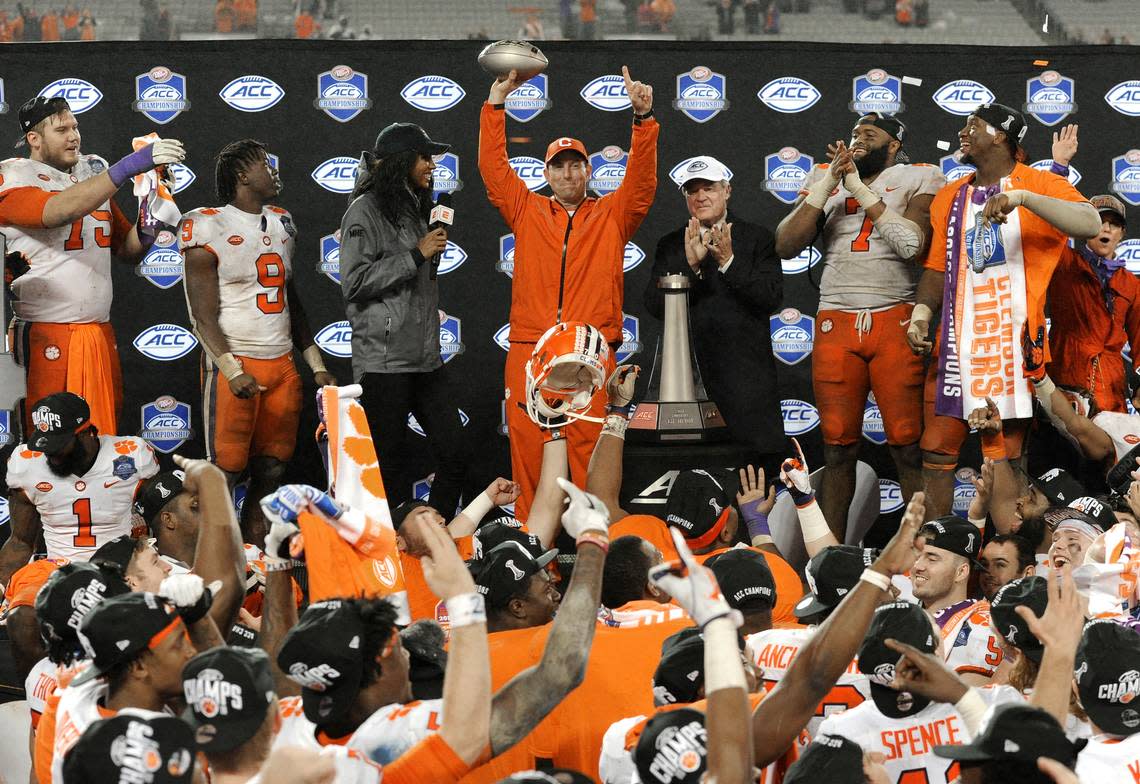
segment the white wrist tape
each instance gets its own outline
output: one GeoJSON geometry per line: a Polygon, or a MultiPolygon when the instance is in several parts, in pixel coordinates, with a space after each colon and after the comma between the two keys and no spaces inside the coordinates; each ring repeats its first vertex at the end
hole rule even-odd
{"type": "Polygon", "coordinates": [[[626,431],[629,423],[627,418],[618,414],[611,414],[606,416],[601,433],[604,435],[610,435],[624,440],[626,431]]]}
{"type": "Polygon", "coordinates": [[[980,530],[984,530],[986,523],[986,517],[979,518],[967,517],[968,521],[980,530]]]}
{"type": "Polygon", "coordinates": [[[874,571],[868,568],[861,573],[859,580],[870,584],[885,592],[889,592],[891,584],[891,579],[887,576],[874,571]]]}
{"type": "Polygon", "coordinates": [[[933,314],[931,309],[929,306],[922,304],[916,304],[912,311],[910,322],[920,321],[929,323],[933,314]]]}
{"type": "Polygon", "coordinates": [[[746,690],[747,686],[741,657],[738,646],[736,629],[732,621],[727,616],[713,620],[706,624],[702,631],[705,643],[704,652],[705,692],[706,696],[723,689],[737,689],[746,690]]]}
{"type": "Polygon", "coordinates": [[[808,505],[802,508],[796,507],[803,538],[806,543],[820,539],[830,535],[831,531],[817,501],[813,499],[808,505]]]}
{"type": "Polygon", "coordinates": [[[1053,394],[1056,388],[1054,382],[1047,374],[1039,381],[1034,382],[1035,395],[1045,408],[1051,413],[1051,403],[1053,394]]]}
{"type": "Polygon", "coordinates": [[[243,365],[240,360],[236,359],[232,353],[228,352],[219,356],[215,359],[215,363],[220,371],[227,380],[231,380],[244,373],[243,365]]]}
{"type": "Polygon", "coordinates": [[[859,179],[857,174],[853,173],[849,173],[844,179],[844,184],[847,189],[865,211],[869,209],[882,200],[881,196],[873,191],[864,183],[859,179]]]}
{"type": "Polygon", "coordinates": [[[492,500],[485,490],[474,499],[462,510],[461,515],[465,516],[477,523],[489,512],[494,505],[492,500]]]}
{"type": "Polygon", "coordinates": [[[971,736],[975,735],[981,726],[987,709],[987,704],[976,689],[970,688],[966,693],[954,706],[955,710],[959,713],[967,730],[971,736]]]}
{"type": "Polygon", "coordinates": [[[302,352],[302,356],[313,373],[328,372],[324,363],[321,351],[315,344],[307,348],[302,352]]]}
{"type": "Polygon", "coordinates": [[[838,180],[829,172],[810,187],[804,201],[811,206],[817,209],[822,210],[831,194],[838,184],[838,180]]]}
{"type": "Polygon", "coordinates": [[[485,601],[483,595],[478,593],[466,593],[452,597],[445,602],[450,628],[455,629],[470,625],[486,623],[485,601]]]}

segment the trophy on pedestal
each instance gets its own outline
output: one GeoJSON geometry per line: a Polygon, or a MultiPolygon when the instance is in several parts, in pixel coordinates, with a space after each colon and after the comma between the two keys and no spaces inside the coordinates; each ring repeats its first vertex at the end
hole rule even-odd
{"type": "Polygon", "coordinates": [[[627,439],[638,442],[708,442],[728,439],[728,431],[716,403],[708,399],[691,346],[689,330],[688,296],[691,280],[683,274],[671,274],[658,279],[657,285],[664,293],[663,335],[656,350],[646,398],[637,405],[628,427],[627,439]]]}

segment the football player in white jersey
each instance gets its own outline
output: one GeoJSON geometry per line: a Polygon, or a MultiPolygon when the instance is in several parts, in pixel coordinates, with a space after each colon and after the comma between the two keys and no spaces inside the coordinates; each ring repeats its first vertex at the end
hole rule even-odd
{"type": "MultiPolygon", "coordinates": [[[[293,361],[293,346],[302,352],[317,386],[336,385],[336,378],[327,372],[319,348],[315,345],[301,303],[292,284],[292,260],[297,230],[289,212],[269,203],[280,193],[281,183],[263,144],[249,138],[228,144],[217,156],[216,189],[222,207],[196,209],[183,216],[179,239],[185,262],[184,284],[191,321],[202,345],[203,403],[207,457],[228,473],[232,486],[243,472],[249,469],[248,497],[261,498],[276,489],[295,448],[301,405],[302,383],[293,361]]],[[[266,532],[258,503],[243,506],[242,526],[245,541],[261,542],[266,532]]]]}
{"type": "Polygon", "coordinates": [[[921,262],[930,234],[929,205],[946,180],[937,167],[910,163],[902,150],[907,128],[896,118],[872,113],[858,118],[848,145],[840,140],[829,146],[832,162],[814,167],[801,187],[799,203],[776,229],[776,249],[781,258],[794,258],[821,234],[824,246],[824,271],[821,280],[813,363],[813,385],[821,416],[826,464],[820,502],[826,519],[839,541],[843,541],[848,511],[855,488],[855,468],[868,392],[873,390],[906,499],[923,487],[921,454],[918,446],[922,424],[923,360],[907,354],[905,333],[915,299],[921,262]]]}
{"type": "Polygon", "coordinates": [[[27,443],[18,446],[9,458],[7,476],[12,533],[0,550],[0,583],[7,583],[14,571],[28,562],[42,531],[49,557],[87,561],[100,545],[132,530],[132,502],[138,484],[159,470],[153,448],[143,439],[131,436],[101,435],[92,423],[87,401],[71,392],[59,392],[43,398],[32,407],[33,429],[27,443]]]}
{"type": "MultiPolygon", "coordinates": [[[[136,151],[109,166],[100,156],[81,154],[79,125],[66,99],[39,97],[27,101],[19,110],[21,137],[18,146],[28,146],[29,158],[11,158],[0,162],[0,226],[7,238],[6,274],[14,297],[14,349],[27,374],[27,400],[33,401],[64,389],[85,396],[91,404],[93,422],[103,433],[116,433],[122,385],[114,335],[109,322],[112,296],[110,261],[113,254],[127,261],[140,257],[154,236],[140,231],[124,215],[111,197],[131,177],[185,159],[180,141],[161,139],[136,151]]],[[[139,222],[152,223],[143,210],[139,222]]]]}
{"type": "Polygon", "coordinates": [[[1137,701],[1140,696],[1140,637],[1134,629],[1123,626],[1108,619],[1091,621],[1085,628],[1076,654],[1074,675],[1081,704],[1095,728],[1093,738],[1079,756],[1076,769],[1081,780],[1101,784],[1134,784],[1140,780],[1140,718],[1137,701]]]}

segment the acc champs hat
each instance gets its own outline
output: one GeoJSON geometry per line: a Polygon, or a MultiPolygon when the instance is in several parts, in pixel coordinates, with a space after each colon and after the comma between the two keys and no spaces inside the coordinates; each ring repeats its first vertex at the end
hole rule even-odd
{"type": "Polygon", "coordinates": [[[555,548],[549,549],[545,548],[537,537],[521,529],[521,524],[513,518],[502,517],[484,524],[475,531],[472,537],[473,560],[479,560],[505,542],[512,541],[519,543],[537,560],[543,559],[547,554],[551,554],[548,562],[558,555],[559,550],[555,548]]]}
{"type": "Polygon", "coordinates": [[[707,765],[707,736],[704,713],[690,708],[682,708],[657,713],[646,725],[633,751],[633,758],[638,777],[643,784],[696,784],[701,781],[707,765]]]}
{"type": "Polygon", "coordinates": [[[783,780],[784,784],[864,784],[865,780],[863,772],[863,750],[860,745],[842,736],[819,735],[801,754],[798,759],[788,770],[783,780]]]}
{"type": "Polygon", "coordinates": [[[978,559],[981,549],[982,534],[975,525],[955,515],[947,515],[926,523],[920,527],[918,534],[926,537],[925,544],[957,554],[972,562],[976,566],[980,566],[978,559]]]}
{"type": "Polygon", "coordinates": [[[1014,147],[1020,146],[1027,131],[1027,125],[1024,115],[1019,111],[1009,106],[998,103],[986,103],[979,106],[970,113],[1007,134],[1014,147]]]}
{"type": "Polygon", "coordinates": [[[555,558],[557,551],[549,550],[536,559],[523,544],[509,539],[488,552],[480,561],[472,562],[472,568],[475,572],[476,590],[485,596],[488,605],[494,607],[503,607],[509,598],[525,589],[526,584],[531,576],[540,572],[555,558]]]}
{"type": "Polygon", "coordinates": [[[153,531],[152,523],[158,515],[172,499],[182,492],[185,473],[179,470],[161,472],[143,481],[138,488],[134,505],[135,510],[153,531]]]}
{"type": "Polygon", "coordinates": [[[277,657],[278,666],[286,676],[302,687],[302,699],[305,717],[320,727],[342,716],[352,704],[357,694],[363,675],[363,661],[361,651],[364,629],[358,614],[352,606],[342,600],[329,600],[311,604],[286,636],[277,657]]]}
{"type": "Polygon", "coordinates": [[[80,623],[77,635],[93,664],[75,677],[72,683],[77,685],[102,675],[119,665],[133,660],[143,651],[154,648],[171,634],[184,633],[185,628],[179,615],[158,595],[147,592],[131,592],[105,599],[89,611],[80,623]]]}
{"type": "Polygon", "coordinates": [[[45,641],[75,648],[75,656],[82,656],[82,651],[77,634],[80,625],[86,614],[106,599],[111,597],[129,593],[130,589],[118,575],[89,562],[75,562],[62,565],[50,575],[36,596],[34,608],[41,634],[45,641]]]}
{"type": "Polygon", "coordinates": [[[1058,761],[1071,769],[1075,764],[1079,750],[1086,746],[1087,740],[1070,742],[1058,722],[1047,711],[1019,702],[999,705],[989,711],[981,732],[969,744],[939,745],[933,747],[934,755],[963,762],[984,762],[998,760],[1016,760],[1033,763],[1041,756],[1058,761]]]}
{"type": "Polygon", "coordinates": [[[26,144],[26,133],[45,119],[61,112],[70,110],[69,102],[65,98],[58,96],[51,98],[44,96],[37,96],[30,99],[20,106],[18,117],[21,134],[15,145],[18,148],[26,144]]]}
{"type": "Polygon", "coordinates": [[[711,472],[699,469],[681,471],[669,489],[665,509],[667,526],[678,528],[692,549],[704,548],[713,542],[724,528],[730,513],[731,496],[726,488],[726,478],[718,472],[711,472]]]}
{"type": "Polygon", "coordinates": [[[735,548],[720,554],[708,560],[705,565],[712,570],[730,607],[745,612],[773,608],[776,602],[776,587],[773,575],[763,555],[753,550],[745,548],[735,548]]]}
{"type": "Polygon", "coordinates": [[[34,451],[38,451],[50,456],[60,453],[72,442],[76,433],[89,424],[90,416],[89,406],[83,398],[71,392],[59,392],[44,397],[34,404],[31,415],[32,431],[28,440],[28,446],[34,451]]]}
{"type": "Polygon", "coordinates": [[[265,722],[267,712],[276,696],[268,655],[259,648],[223,647],[208,650],[193,657],[184,667],[182,677],[187,708],[182,718],[193,728],[195,739],[200,748],[209,752],[233,749],[251,739],[265,722]]]}
{"type": "Polygon", "coordinates": [[[156,712],[138,709],[125,709],[112,717],[100,720],[90,725],[63,761],[63,780],[69,784],[105,784],[109,782],[146,782],[150,784],[179,784],[192,781],[194,777],[196,748],[191,728],[183,720],[156,712]]]}
{"type": "Polygon", "coordinates": [[[1096,726],[1108,733],[1124,736],[1140,733],[1140,634],[1109,619],[1095,619],[1086,625],[1076,653],[1074,674],[1082,706],[1096,726]]]}
{"type": "Polygon", "coordinates": [[[897,601],[879,606],[873,616],[871,623],[857,654],[858,669],[869,678],[872,697],[879,711],[891,718],[901,718],[914,713],[928,705],[929,699],[892,689],[890,685],[895,676],[895,667],[901,655],[884,644],[885,639],[895,639],[928,653],[935,651],[938,645],[931,619],[919,605],[903,601],[897,601]]]}
{"type": "Polygon", "coordinates": [[[1000,588],[991,601],[990,616],[992,625],[1008,644],[1017,648],[1035,663],[1040,664],[1044,651],[1044,647],[1040,640],[1031,632],[1027,623],[1016,611],[1015,607],[1022,606],[1030,608],[1039,617],[1044,615],[1048,601],[1048,582],[1046,578],[1034,574],[1026,577],[1015,579],[1000,588]]]}
{"type": "Polygon", "coordinates": [[[863,571],[871,566],[878,554],[877,550],[847,545],[834,545],[825,548],[812,557],[806,567],[805,572],[810,593],[798,602],[793,611],[797,618],[806,618],[834,609],[857,584],[863,571]]]}
{"type": "Polygon", "coordinates": [[[698,156],[689,160],[685,168],[676,174],[679,187],[683,189],[689,181],[698,179],[713,182],[728,181],[730,177],[727,167],[716,159],[710,156],[698,156]]]}
{"type": "Polygon", "coordinates": [[[1066,506],[1070,501],[1087,494],[1083,486],[1066,470],[1059,468],[1053,468],[1036,477],[1028,476],[1030,482],[1049,500],[1050,504],[1058,506],[1066,506]]]}
{"type": "Polygon", "coordinates": [[[652,679],[654,704],[660,706],[677,703],[684,704],[696,702],[704,685],[704,640],[698,633],[673,641],[663,652],[652,679]]]}
{"type": "Polygon", "coordinates": [[[561,137],[549,143],[543,162],[548,164],[554,157],[563,152],[570,151],[577,153],[582,156],[583,160],[588,160],[588,154],[584,145],[580,140],[570,137],[561,137]]]}

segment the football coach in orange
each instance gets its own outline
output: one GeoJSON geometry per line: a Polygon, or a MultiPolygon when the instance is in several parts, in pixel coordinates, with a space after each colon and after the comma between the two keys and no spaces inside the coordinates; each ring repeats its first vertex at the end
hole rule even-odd
{"type": "MultiPolygon", "coordinates": [[[[516,71],[495,80],[480,116],[479,168],[489,197],[515,235],[515,255],[510,316],[510,347],[505,368],[506,414],[511,451],[512,477],[522,488],[515,512],[524,521],[539,477],[543,434],[518,404],[525,403],[525,365],[541,335],[558,322],[582,321],[597,327],[614,350],[622,341],[623,269],[624,249],[653,203],[656,185],[658,123],[653,116],[653,87],[632,79],[626,66],[622,68],[625,84],[633,110],[633,127],[626,174],[617,190],[601,198],[587,197],[586,190],[591,171],[585,145],[576,138],[562,137],[551,142],[546,152],[544,173],[554,195],[547,197],[530,191],[508,163],[504,106],[507,96],[522,83],[516,71]]],[[[579,420],[567,429],[571,475],[576,485],[585,486],[587,463],[602,425],[579,420]]],[[[595,395],[588,415],[604,417],[605,389],[595,395]]]]}

